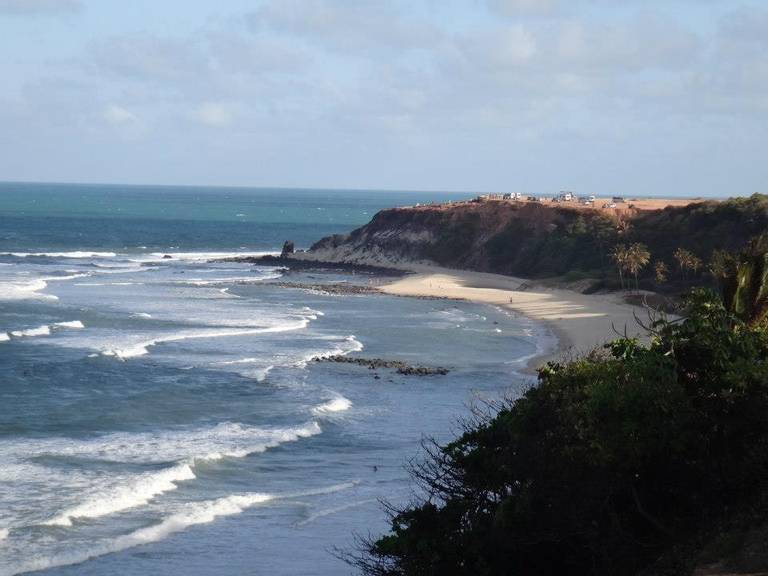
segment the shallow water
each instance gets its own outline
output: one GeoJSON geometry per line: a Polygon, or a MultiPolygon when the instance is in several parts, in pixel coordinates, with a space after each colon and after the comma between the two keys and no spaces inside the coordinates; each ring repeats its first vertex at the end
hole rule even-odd
{"type": "MultiPolygon", "coordinates": [[[[114,226],[112,242],[105,241],[104,204],[95,231],[81,224],[79,238],[45,243],[43,236],[63,227],[72,214],[38,213],[29,221],[5,205],[0,250],[0,404],[0,576],[44,568],[46,574],[337,574],[350,572],[328,550],[352,545],[354,534],[381,533],[387,526],[378,499],[403,502],[412,494],[404,464],[417,454],[424,434],[448,440],[474,400],[518,393],[529,383],[516,372],[544,341],[535,324],[495,308],[465,303],[377,296],[332,296],[274,285],[284,271],[241,264],[210,264],[210,253],[272,250],[282,242],[282,225],[252,224],[269,242],[215,239],[198,230],[195,243],[184,244],[174,231],[184,229],[183,221],[143,215],[140,228],[114,226]],[[315,356],[351,354],[450,367],[448,376],[410,377],[348,365],[311,361],[315,356]],[[167,240],[141,243],[141,230],[152,229],[157,238],[165,225],[167,240]],[[50,220],[47,230],[36,230],[35,219],[50,220]],[[9,212],[19,217],[9,225],[9,212]]],[[[373,282],[373,278],[306,273],[290,275],[291,282],[373,282]]],[[[350,219],[337,223],[342,232],[357,224],[350,219]]]]}

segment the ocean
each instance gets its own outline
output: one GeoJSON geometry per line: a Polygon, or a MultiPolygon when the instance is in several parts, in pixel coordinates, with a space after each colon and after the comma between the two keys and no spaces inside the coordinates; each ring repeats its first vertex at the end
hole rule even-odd
{"type": "Polygon", "coordinates": [[[518,395],[532,382],[519,371],[546,344],[541,327],[502,309],[462,302],[400,298],[382,295],[339,295],[281,285],[379,281],[371,275],[305,271],[301,273],[237,263],[211,263],[218,257],[279,251],[285,239],[305,248],[324,235],[347,232],[368,221],[379,208],[459,197],[440,193],[214,188],[3,183],[0,192],[0,576],[37,571],[50,575],[331,575],[352,573],[331,551],[354,548],[355,535],[380,535],[388,526],[380,501],[407,502],[413,494],[405,464],[418,456],[424,438],[452,439],[474,403],[518,395]],[[402,360],[418,365],[449,367],[449,375],[418,377],[313,359],[332,355],[352,355],[402,360]]]}

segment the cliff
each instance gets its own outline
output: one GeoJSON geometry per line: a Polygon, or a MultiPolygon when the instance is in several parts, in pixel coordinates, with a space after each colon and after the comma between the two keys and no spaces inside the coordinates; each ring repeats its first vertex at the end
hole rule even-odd
{"type": "MultiPolygon", "coordinates": [[[[737,250],[751,237],[768,230],[768,196],[755,196],[724,201],[705,201],[656,210],[605,210],[535,202],[485,201],[388,209],[378,212],[370,222],[347,235],[336,235],[324,238],[311,247],[306,257],[321,260],[364,264],[393,265],[423,262],[449,267],[530,277],[547,277],[578,274],[599,278],[613,275],[613,265],[607,253],[618,243],[642,242],[649,248],[652,260],[664,260],[673,271],[676,265],[672,255],[678,247],[686,248],[707,262],[715,249],[737,250]]],[[[652,266],[647,266],[645,273],[650,277],[652,266]]]]}

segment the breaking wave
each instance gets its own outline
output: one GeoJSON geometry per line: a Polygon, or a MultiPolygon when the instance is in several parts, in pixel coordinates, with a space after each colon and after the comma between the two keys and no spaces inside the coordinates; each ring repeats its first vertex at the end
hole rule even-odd
{"type": "Polygon", "coordinates": [[[189,331],[162,336],[136,343],[126,347],[103,350],[101,355],[114,357],[123,360],[148,354],[150,347],[169,342],[176,342],[185,340],[227,337],[284,332],[304,329],[308,326],[310,319],[304,318],[298,321],[275,326],[260,328],[234,329],[221,330],[189,331]]]}
{"type": "Polygon", "coordinates": [[[322,430],[317,422],[311,421],[301,426],[290,428],[260,428],[228,423],[205,429],[185,432],[167,432],[163,434],[115,434],[74,444],[65,440],[44,442],[18,447],[28,456],[38,456],[54,453],[60,456],[146,462],[158,462],[182,458],[173,465],[158,471],[148,472],[102,485],[82,502],[69,507],[42,524],[54,526],[71,526],[74,518],[97,518],[145,505],[157,496],[177,488],[177,483],[195,479],[194,468],[199,461],[214,461],[226,458],[240,458],[265,451],[283,444],[320,434],[322,430]]]}
{"type": "Polygon", "coordinates": [[[82,503],[62,512],[50,520],[43,523],[44,525],[71,526],[74,518],[97,518],[146,504],[154,497],[177,488],[177,482],[188,480],[196,478],[191,466],[186,462],[156,473],[146,473],[130,483],[94,496],[82,503]]]}
{"type": "Polygon", "coordinates": [[[316,359],[320,359],[335,356],[341,356],[356,352],[362,351],[364,349],[364,345],[357,339],[355,335],[348,335],[343,341],[341,345],[329,350],[308,352],[300,361],[296,363],[297,366],[304,367],[310,362],[316,359]]]}
{"type": "Polygon", "coordinates": [[[17,281],[5,282],[0,283],[0,299],[5,300],[18,300],[32,298],[37,298],[54,300],[58,300],[57,296],[39,293],[47,287],[47,281],[43,279],[39,278],[34,280],[18,282],[17,281]]]}
{"type": "Polygon", "coordinates": [[[312,409],[314,414],[319,416],[348,410],[352,405],[351,401],[343,396],[337,396],[337,397],[312,409]]]}
{"type": "Polygon", "coordinates": [[[0,254],[3,256],[11,256],[19,258],[36,257],[61,258],[83,259],[88,258],[115,258],[117,253],[111,252],[70,251],[72,252],[40,252],[36,253],[24,252],[12,252],[0,254]]]}
{"type": "Polygon", "coordinates": [[[76,329],[81,329],[85,327],[82,322],[78,320],[74,321],[59,322],[49,325],[45,325],[33,328],[12,331],[8,334],[5,334],[5,339],[0,335],[0,341],[7,340],[9,335],[15,338],[20,338],[42,336],[47,336],[51,334],[52,330],[63,328],[76,329]]]}
{"type": "Polygon", "coordinates": [[[44,325],[39,327],[21,330],[11,331],[10,335],[16,338],[29,337],[41,336],[50,335],[51,331],[49,325],[44,325]]]}
{"type": "Polygon", "coordinates": [[[176,512],[167,516],[156,524],[142,528],[87,549],[73,551],[53,557],[38,557],[11,568],[7,573],[8,576],[31,571],[78,564],[93,558],[125,550],[134,547],[162,540],[173,534],[180,532],[192,526],[211,523],[220,518],[239,514],[254,506],[282,499],[313,496],[327,494],[353,488],[358,482],[348,482],[328,487],[289,494],[248,493],[230,495],[215,499],[188,503],[176,512]]]}

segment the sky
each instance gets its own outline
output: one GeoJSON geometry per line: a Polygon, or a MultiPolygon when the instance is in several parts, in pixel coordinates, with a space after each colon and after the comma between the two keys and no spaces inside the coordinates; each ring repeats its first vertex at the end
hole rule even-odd
{"type": "Polygon", "coordinates": [[[594,194],[728,196],[768,191],[768,0],[671,0],[130,0],[0,0],[0,180],[512,192],[543,194],[565,189],[594,194]]]}

